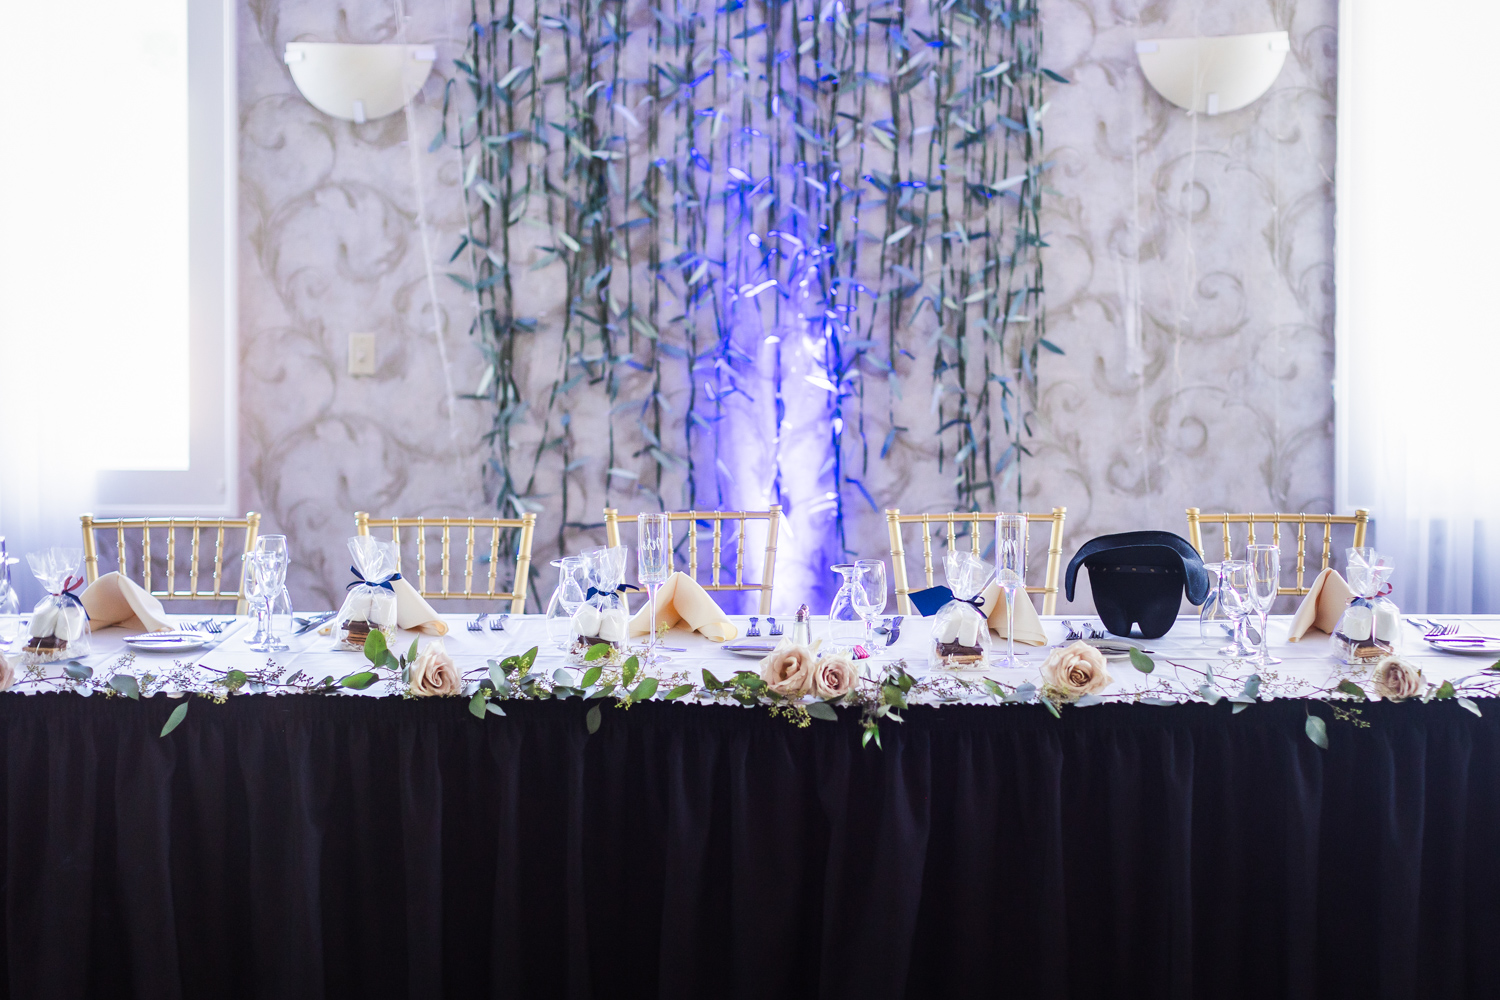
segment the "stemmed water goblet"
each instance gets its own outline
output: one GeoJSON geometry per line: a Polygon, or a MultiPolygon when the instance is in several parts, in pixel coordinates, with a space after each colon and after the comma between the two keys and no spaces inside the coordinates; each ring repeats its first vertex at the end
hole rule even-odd
{"type": "Polygon", "coordinates": [[[552,560],[551,565],[558,568],[558,582],[546,609],[547,624],[549,637],[558,648],[566,650],[572,643],[572,618],[587,599],[588,579],[588,557],[579,555],[552,560]]]}
{"type": "Polygon", "coordinates": [[[657,651],[656,598],[658,590],[670,577],[673,571],[670,517],[665,513],[643,513],[638,515],[637,577],[640,583],[647,588],[650,630],[643,661],[651,665],[668,660],[657,651]]]}
{"type": "Polygon", "coordinates": [[[263,535],[257,538],[254,550],[249,557],[249,583],[250,597],[257,602],[257,627],[255,635],[247,641],[250,649],[259,652],[276,652],[289,650],[289,646],[275,631],[273,614],[275,603],[284,590],[288,561],[287,543],[284,535],[263,535]]]}
{"type": "Polygon", "coordinates": [[[873,643],[873,619],[885,608],[887,597],[885,561],[877,559],[857,559],[853,565],[852,605],[864,621],[865,642],[873,643]]]}
{"type": "Polygon", "coordinates": [[[1282,662],[1279,658],[1272,657],[1269,652],[1268,619],[1273,604],[1279,592],[1280,562],[1280,551],[1278,546],[1270,544],[1250,544],[1247,551],[1249,604],[1259,618],[1259,637],[1257,663],[1261,668],[1282,662]]]}
{"type": "Polygon", "coordinates": [[[1219,655],[1243,659],[1254,655],[1255,651],[1246,641],[1247,622],[1250,612],[1248,591],[1249,583],[1249,564],[1243,560],[1227,560],[1219,564],[1220,586],[1219,598],[1225,618],[1231,623],[1232,642],[1218,649],[1219,655]]]}
{"type": "Polygon", "coordinates": [[[1016,663],[1014,635],[1015,631],[1015,609],[1017,602],[1025,592],[1025,577],[1026,541],[1028,526],[1025,514],[998,515],[996,522],[996,582],[1004,593],[1007,604],[1007,666],[1014,667],[1016,663]]]}

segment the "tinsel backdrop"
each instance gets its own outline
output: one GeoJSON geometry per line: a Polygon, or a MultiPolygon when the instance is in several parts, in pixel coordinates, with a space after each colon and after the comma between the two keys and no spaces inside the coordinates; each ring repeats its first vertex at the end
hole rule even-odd
{"type": "Polygon", "coordinates": [[[470,334],[483,344],[487,362],[474,395],[493,409],[488,482],[496,505],[507,513],[553,511],[559,549],[599,520],[599,506],[785,510],[794,551],[782,563],[782,584],[816,593],[830,563],[849,553],[846,506],[878,507],[863,481],[906,434],[937,436],[933,474],[951,478],[955,509],[1018,505],[1040,353],[1045,349],[1039,227],[1045,82],[1064,78],[1038,65],[1041,35],[1034,5],[988,0],[869,4],[561,0],[491,3],[471,7],[470,43],[444,95],[444,124],[428,151],[458,150],[468,222],[445,275],[474,297],[470,334]],[[936,429],[901,426],[893,403],[908,392],[930,398],[936,429]],[[525,355],[532,368],[554,367],[546,392],[527,393],[516,374],[525,355]],[[579,433],[578,414],[609,414],[600,433],[579,433]],[[562,286],[532,276],[558,270],[562,286]]]}

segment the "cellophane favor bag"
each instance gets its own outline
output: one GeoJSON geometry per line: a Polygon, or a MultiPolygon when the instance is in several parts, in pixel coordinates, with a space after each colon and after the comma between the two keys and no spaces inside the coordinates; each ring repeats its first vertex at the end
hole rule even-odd
{"type": "Polygon", "coordinates": [[[571,623],[572,641],[568,651],[569,661],[580,665],[591,646],[602,643],[610,647],[610,661],[625,647],[627,637],[628,609],[619,591],[624,580],[628,549],[624,546],[598,548],[586,554],[589,560],[589,596],[574,614],[571,623]]]}
{"type": "Polygon", "coordinates": [[[989,631],[986,616],[974,602],[983,591],[991,575],[990,567],[975,552],[964,550],[955,550],[948,553],[944,561],[947,586],[954,598],[942,606],[933,617],[931,627],[930,665],[935,668],[970,670],[982,669],[988,666],[989,631]]]}
{"type": "Polygon", "coordinates": [[[394,542],[382,541],[367,535],[348,538],[348,546],[353,560],[351,568],[356,578],[337,617],[335,649],[361,650],[372,631],[381,631],[388,641],[394,636],[398,618],[397,599],[390,582],[399,578],[399,550],[394,542]]]}
{"type": "Polygon", "coordinates": [[[87,614],[77,591],[85,582],[83,570],[84,553],[81,549],[55,547],[26,555],[31,570],[47,592],[34,608],[29,619],[29,635],[22,652],[23,666],[73,659],[91,651],[91,635],[87,614]]]}

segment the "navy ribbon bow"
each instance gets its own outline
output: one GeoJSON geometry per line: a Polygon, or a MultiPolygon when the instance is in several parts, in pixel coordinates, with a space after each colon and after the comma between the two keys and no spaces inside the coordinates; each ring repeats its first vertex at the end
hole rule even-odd
{"type": "Polygon", "coordinates": [[[932,615],[949,602],[956,600],[969,604],[982,614],[984,599],[982,595],[967,599],[957,598],[947,586],[939,585],[923,590],[909,593],[907,596],[920,615],[924,617],[932,615]]]}
{"type": "Polygon", "coordinates": [[[393,581],[401,579],[401,574],[398,572],[380,581],[372,581],[366,580],[357,568],[351,565],[350,569],[357,579],[346,586],[346,590],[352,589],[357,586],[366,585],[382,588],[394,593],[393,581]]]}
{"type": "Polygon", "coordinates": [[[86,581],[82,575],[76,577],[70,576],[65,579],[59,592],[50,592],[52,596],[60,598],[65,603],[70,603],[81,608],[83,604],[77,593],[72,592],[86,581]]]}
{"type": "Polygon", "coordinates": [[[617,594],[621,594],[629,592],[640,592],[641,588],[635,585],[621,583],[614,591],[605,591],[597,589],[591,586],[587,589],[586,600],[592,600],[595,596],[612,593],[617,594]]]}

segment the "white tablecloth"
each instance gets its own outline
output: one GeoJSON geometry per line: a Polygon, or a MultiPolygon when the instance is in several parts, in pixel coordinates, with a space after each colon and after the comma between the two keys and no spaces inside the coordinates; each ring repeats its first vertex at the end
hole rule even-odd
{"type": "MultiPolygon", "coordinates": [[[[1181,701],[1196,698],[1211,672],[1215,691],[1235,695],[1253,673],[1262,675],[1261,697],[1321,697],[1334,690],[1341,679],[1368,680],[1368,668],[1346,667],[1331,656],[1328,636],[1313,629],[1298,643],[1286,642],[1290,616],[1272,617],[1269,630],[1273,654],[1285,662],[1264,669],[1217,654],[1225,639],[1201,640],[1196,617],[1181,617],[1167,637],[1129,641],[1150,653],[1158,667],[1149,675],[1136,670],[1127,659],[1111,659],[1110,701],[1146,697],[1181,701]]],[[[93,651],[80,661],[102,675],[120,672],[164,678],[176,673],[186,687],[197,687],[189,677],[222,676],[232,670],[298,684],[313,684],[327,677],[340,678],[367,668],[368,663],[359,652],[332,650],[333,637],[315,632],[287,638],[292,649],[281,653],[258,653],[248,650],[249,620],[238,617],[205,650],[189,653],[132,652],[122,641],[128,631],[113,627],[93,632],[93,651]]],[[[1040,683],[1040,669],[1049,647],[1016,646],[1021,666],[956,673],[927,668],[928,627],[920,617],[906,617],[897,644],[886,646],[882,636],[863,666],[874,677],[884,665],[902,659],[913,676],[929,680],[911,699],[914,703],[965,702],[992,703],[997,699],[983,683],[985,676],[1009,688],[1040,683]]],[[[451,631],[442,641],[465,675],[475,682],[486,674],[487,662],[539,646],[537,669],[550,679],[558,668],[570,669],[564,654],[548,641],[545,619],[535,615],[508,617],[504,631],[466,629],[472,615],[446,616],[451,631]]],[[[684,650],[653,671],[664,683],[700,683],[704,667],[723,680],[738,670],[757,669],[757,658],[735,655],[692,633],[674,629],[662,644],[684,650]]],[[[1496,658],[1435,651],[1421,640],[1420,630],[1403,622],[1397,651],[1416,662],[1430,681],[1468,684],[1471,696],[1484,696],[1473,683],[1498,676],[1484,673],[1496,658]]],[[[61,663],[53,663],[37,675],[23,676],[14,690],[28,693],[69,688],[61,663]]],[[[1458,623],[1463,631],[1500,636],[1500,615],[1436,619],[1458,623]]],[[[433,638],[400,631],[389,647],[396,653],[405,653],[414,637],[424,647],[433,638]]],[[[1063,643],[1066,631],[1059,617],[1046,617],[1042,621],[1051,643],[1063,643]]],[[[381,682],[358,694],[379,696],[398,693],[394,683],[381,682]]],[[[1003,661],[1005,641],[990,635],[992,657],[1003,661]]],[[[827,621],[813,620],[814,640],[827,633],[827,621]]],[[[733,618],[743,635],[749,619],[733,618]]],[[[252,683],[246,692],[266,690],[252,683]]],[[[180,616],[181,622],[197,620],[197,616],[180,616]]]]}

